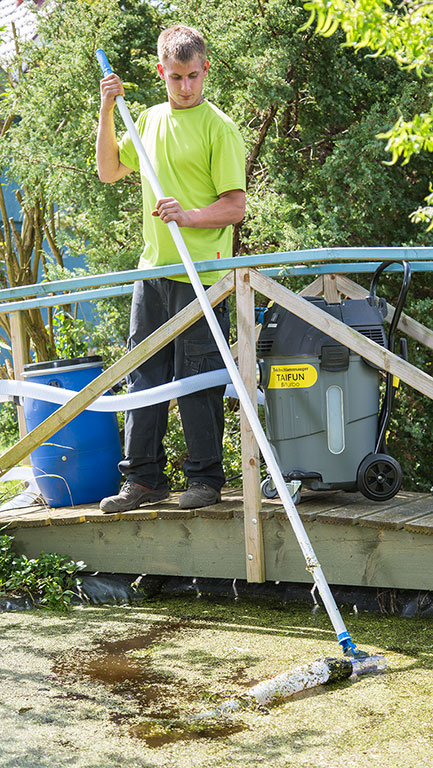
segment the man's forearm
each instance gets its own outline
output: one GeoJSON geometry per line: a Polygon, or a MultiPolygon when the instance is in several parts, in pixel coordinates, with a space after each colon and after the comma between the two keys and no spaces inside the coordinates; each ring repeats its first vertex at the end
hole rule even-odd
{"type": "Polygon", "coordinates": [[[189,215],[190,222],[186,226],[194,228],[218,228],[238,223],[244,217],[244,207],[241,197],[222,196],[216,201],[205,208],[197,209],[192,209],[185,212],[189,215]]]}
{"type": "Polygon", "coordinates": [[[199,228],[219,228],[238,223],[243,218],[245,210],[245,193],[241,190],[232,190],[223,194],[214,203],[202,208],[184,210],[175,198],[165,198],[157,202],[153,215],[159,216],[164,223],[175,220],[180,227],[199,228]]]}
{"type": "Polygon", "coordinates": [[[101,109],[99,119],[96,149],[96,157],[98,173],[100,180],[107,183],[116,181],[126,175],[129,171],[120,163],[118,146],[116,138],[113,114],[113,110],[101,109]]]}

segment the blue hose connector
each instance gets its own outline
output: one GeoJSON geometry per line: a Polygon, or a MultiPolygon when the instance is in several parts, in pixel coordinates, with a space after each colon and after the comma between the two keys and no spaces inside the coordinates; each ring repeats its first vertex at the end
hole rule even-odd
{"type": "Polygon", "coordinates": [[[346,631],[337,635],[338,641],[342,647],[344,653],[348,655],[356,655],[357,651],[357,647],[351,637],[350,632],[346,631]]]}
{"type": "Polygon", "coordinates": [[[113,72],[106,55],[103,49],[96,49],[95,55],[101,68],[104,77],[105,77],[113,72]]]}

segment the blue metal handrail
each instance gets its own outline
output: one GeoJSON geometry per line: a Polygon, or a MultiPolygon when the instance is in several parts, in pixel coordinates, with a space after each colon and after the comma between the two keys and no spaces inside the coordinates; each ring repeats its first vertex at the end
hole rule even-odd
{"type": "MultiPolygon", "coordinates": [[[[293,276],[314,275],[334,273],[357,273],[372,272],[376,269],[377,261],[400,259],[410,260],[413,271],[433,271],[433,248],[421,247],[377,247],[360,248],[317,249],[261,254],[198,262],[195,265],[199,273],[243,267],[261,268],[268,275],[274,277],[281,275],[293,276]],[[325,261],[329,263],[316,264],[325,261]]],[[[134,281],[159,277],[174,277],[186,274],[183,263],[150,269],[136,269],[110,273],[98,274],[40,283],[0,290],[0,297],[5,303],[0,304],[0,313],[12,312],[41,307],[51,306],[132,294],[134,281]],[[28,296],[41,297],[16,301],[28,296]],[[90,286],[108,286],[85,290],[90,286]]],[[[390,270],[400,270],[399,265],[393,265],[390,270]]]]}

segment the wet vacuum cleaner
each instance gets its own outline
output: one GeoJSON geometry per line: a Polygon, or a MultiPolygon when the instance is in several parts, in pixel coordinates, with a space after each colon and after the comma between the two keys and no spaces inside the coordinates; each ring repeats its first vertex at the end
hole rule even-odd
{"type": "MultiPolygon", "coordinates": [[[[295,504],[299,502],[302,486],[315,491],[330,490],[359,491],[368,498],[380,502],[392,498],[401,488],[402,474],[400,465],[387,451],[386,434],[398,381],[387,372],[384,396],[380,399],[380,384],[383,374],[376,366],[279,305],[274,304],[266,310],[258,343],[260,382],[264,397],[267,436],[295,504]]],[[[410,284],[411,272],[409,262],[383,262],[377,269],[371,281],[369,297],[362,299],[347,299],[339,303],[328,303],[324,298],[304,297],[321,309],[394,353],[395,333],[410,284]],[[389,265],[399,263],[403,269],[403,279],[396,307],[387,337],[383,326],[387,311],[386,300],[375,295],[379,277],[389,265]]],[[[278,494],[270,476],[262,482],[262,494],[272,499],[278,494]]],[[[407,360],[407,339],[400,339],[400,356],[407,360]]]]}

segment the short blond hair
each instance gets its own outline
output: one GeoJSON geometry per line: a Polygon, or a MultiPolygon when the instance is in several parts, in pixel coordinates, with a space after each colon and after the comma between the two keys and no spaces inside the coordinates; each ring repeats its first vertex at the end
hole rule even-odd
{"type": "Polygon", "coordinates": [[[158,56],[162,65],[169,59],[184,63],[191,61],[195,56],[199,57],[203,65],[207,59],[206,44],[204,38],[198,30],[184,25],[177,25],[166,29],[159,35],[158,42],[158,56]]]}

